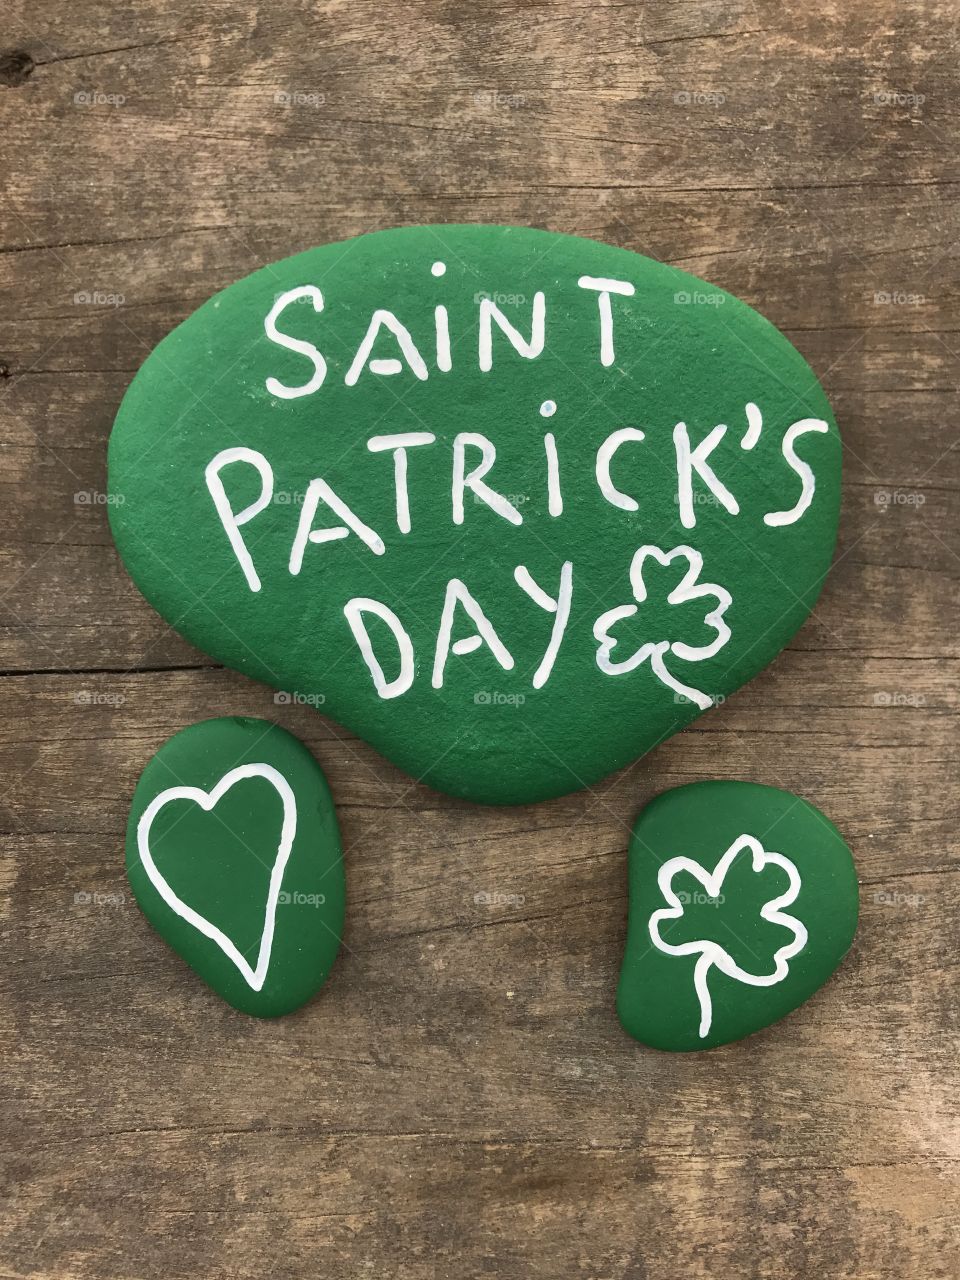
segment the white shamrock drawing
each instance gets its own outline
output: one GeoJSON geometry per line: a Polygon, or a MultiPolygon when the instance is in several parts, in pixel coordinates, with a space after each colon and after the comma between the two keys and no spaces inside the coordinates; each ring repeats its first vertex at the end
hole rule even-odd
{"type": "Polygon", "coordinates": [[[694,860],[681,856],[671,858],[660,867],[658,885],[664,898],[670,905],[654,912],[649,919],[649,932],[654,946],[664,953],[677,956],[699,954],[694,973],[694,985],[700,1003],[701,1015],[699,1034],[702,1039],[709,1033],[712,1020],[712,1004],[707,981],[712,966],[739,982],[756,987],[773,986],[785,979],[789,971],[788,961],[802,951],[808,940],[808,931],[801,921],[781,910],[795,901],[801,887],[801,878],[794,863],[779,853],[766,851],[758,839],[743,833],[724,853],[712,874],[694,860]],[[744,848],[751,851],[753,872],[759,872],[771,864],[781,867],[788,875],[789,887],[783,894],[765,903],[759,912],[762,919],[788,929],[792,936],[790,941],[776,951],[773,958],[774,970],[768,975],[755,975],[741,968],[722,946],[706,938],[674,945],[669,943],[660,936],[660,922],[682,918],[685,907],[672,887],[672,880],[679,872],[686,872],[698,879],[711,899],[720,896],[724,877],[737,856],[744,848]]]}
{"type": "Polygon", "coordinates": [[[594,623],[593,633],[599,647],[596,656],[597,665],[608,675],[626,674],[648,660],[653,671],[661,682],[705,710],[714,704],[709,695],[680,681],[668,670],[664,660],[668,651],[685,662],[697,662],[713,657],[729,640],[731,632],[723,617],[732,600],[731,593],[718,584],[698,582],[704,563],[701,553],[690,546],[680,545],[667,552],[653,545],[643,545],[634,553],[630,570],[631,589],[637,603],[619,606],[602,613],[594,623]],[[675,605],[706,597],[716,600],[716,607],[705,614],[704,623],[717,633],[708,645],[692,646],[680,641],[664,638],[645,643],[624,661],[614,661],[612,653],[618,641],[609,632],[618,623],[637,614],[639,605],[647,600],[647,590],[643,575],[645,561],[651,557],[665,567],[678,557],[686,558],[689,566],[680,582],[667,596],[667,604],[675,605]]]}

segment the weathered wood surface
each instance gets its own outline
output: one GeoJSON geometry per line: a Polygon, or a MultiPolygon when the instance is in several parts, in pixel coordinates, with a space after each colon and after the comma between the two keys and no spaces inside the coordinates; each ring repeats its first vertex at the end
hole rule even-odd
{"type": "Polygon", "coordinates": [[[960,910],[957,821],[960,138],[960,12],[945,0],[784,5],[773,0],[523,4],[166,0],[131,5],[14,0],[0,31],[0,932],[0,1162],[0,1275],[65,1278],[355,1277],[652,1280],[680,1277],[936,1280],[960,1274],[957,974],[960,910]],[[690,730],[592,791],[529,809],[481,810],[418,787],[341,729],[197,655],[155,616],[126,579],[110,543],[101,494],[107,431],[129,377],[153,344],[207,296],[262,263],[328,240],[401,222],[522,222],[606,239],[691,269],[757,305],[801,348],[828,389],[846,438],[845,505],[836,567],[814,616],[773,668],[690,730]],[[720,775],[785,785],[825,808],[853,845],[862,882],[862,928],[852,955],[826,989],[780,1025],[718,1053],[677,1057],[642,1050],[619,1031],[612,1004],[625,924],[625,848],[632,815],[651,794],[683,781],[720,775]],[[121,845],[131,789],[150,752],[186,722],[225,711],[273,716],[307,740],[331,779],[346,836],[350,898],[346,944],[328,987],[313,1006],[274,1025],[226,1009],[159,943],[133,905],[76,905],[75,893],[125,894],[121,845]],[[477,906],[483,891],[521,897],[509,907],[477,906]]]}

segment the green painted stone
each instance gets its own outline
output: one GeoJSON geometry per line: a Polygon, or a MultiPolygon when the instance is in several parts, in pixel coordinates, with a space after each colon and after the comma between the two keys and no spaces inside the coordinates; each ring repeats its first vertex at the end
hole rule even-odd
{"type": "Polygon", "coordinates": [[[317,248],[257,271],[208,301],[149,356],[123,401],[110,442],[108,512],[122,559],[146,598],[188,640],[225,663],[323,709],[408,772],[442,790],[494,804],[537,800],[586,786],[662,741],[760,671],[794,635],[816,600],[830,563],[838,521],[841,444],[826,398],[802,356],[765,319],[734,297],[662,263],[592,241],[524,228],[436,225],[392,230],[317,248]]]}
{"type": "Polygon", "coordinates": [[[647,804],[635,824],[629,850],[629,915],[627,939],[616,1004],[622,1025],[631,1036],[657,1049],[684,1051],[709,1048],[745,1037],[782,1017],[809,998],[832,975],[852,943],[858,919],[858,882],[851,852],[837,830],[817,808],[797,796],[779,789],[742,782],[699,782],[668,791],[647,804]]]}
{"type": "Polygon", "coordinates": [[[170,738],[146,766],[135,791],[127,832],[126,859],[128,878],[138,903],[152,925],[190,966],[233,1007],[255,1016],[272,1017],[292,1011],[310,999],[323,984],[339,950],[345,910],[345,882],[338,825],[326,778],[304,745],[284,730],[259,719],[226,718],[201,721],[170,738]]]}

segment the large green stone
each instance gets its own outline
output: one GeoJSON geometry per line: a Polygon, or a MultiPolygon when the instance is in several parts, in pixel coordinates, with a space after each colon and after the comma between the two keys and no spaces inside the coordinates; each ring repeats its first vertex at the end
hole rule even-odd
{"type": "Polygon", "coordinates": [[[487,802],[528,802],[586,786],[662,741],[758,672],[789,641],[812,608],[829,568],[838,519],[841,444],[824,394],[803,358],[768,322],[741,301],[672,267],[596,242],[523,228],[436,225],[393,230],[315,249],[255,272],[203,305],[152,352],[123,400],[109,446],[110,517],[123,562],[146,597],[185,637],[217,659],[319,707],[413,775],[444,791],[487,802]]]}

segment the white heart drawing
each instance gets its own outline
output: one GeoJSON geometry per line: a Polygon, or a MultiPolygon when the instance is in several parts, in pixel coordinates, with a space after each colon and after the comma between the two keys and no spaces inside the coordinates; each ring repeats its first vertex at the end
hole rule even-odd
{"type": "Polygon", "coordinates": [[[190,786],[172,787],[158,794],[142,814],[137,827],[138,851],[143,865],[154,887],[175,913],[217,944],[237,968],[250,987],[256,991],[261,991],[269,965],[275,928],[276,911],[283,876],[296,833],[297,815],[295,795],[287,780],[270,764],[259,763],[240,766],[226,773],[209,792],[190,786]],[[253,969],[228,936],[180,898],[157,868],[149,848],[149,832],[156,814],[169,802],[178,799],[191,799],[208,813],[238,781],[259,776],[272,784],[283,802],[283,819],[279,844],[271,873],[264,919],[256,965],[253,969]]]}

